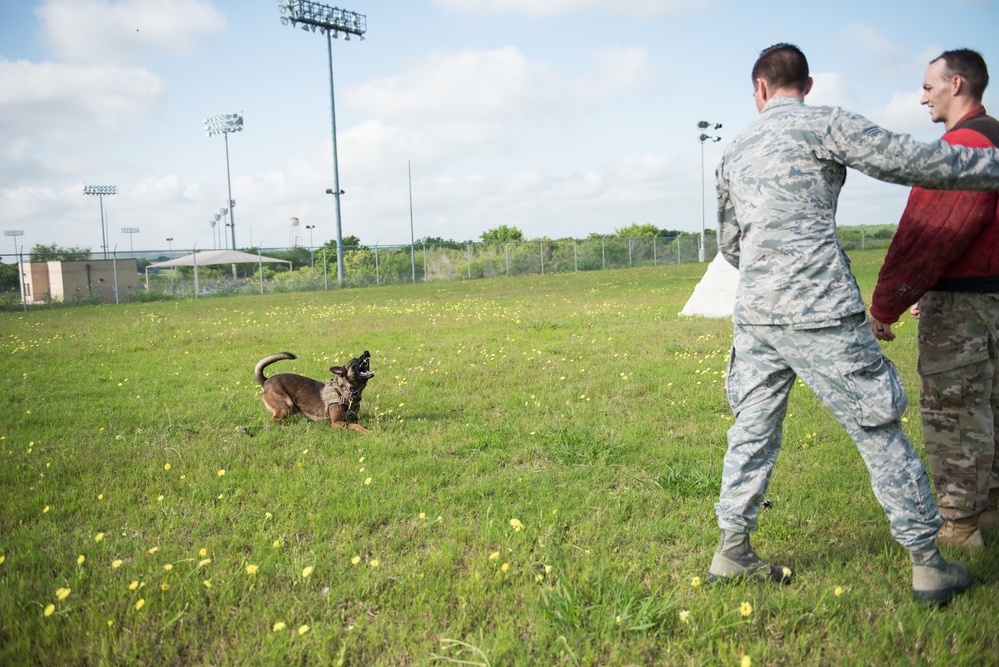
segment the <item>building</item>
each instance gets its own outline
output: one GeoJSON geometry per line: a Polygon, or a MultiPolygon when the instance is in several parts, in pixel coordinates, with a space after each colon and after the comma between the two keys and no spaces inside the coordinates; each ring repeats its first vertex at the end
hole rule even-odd
{"type": "Polygon", "coordinates": [[[24,262],[19,265],[22,294],[26,303],[40,303],[48,301],[70,301],[97,296],[107,302],[115,303],[127,300],[127,295],[139,288],[136,259],[103,260],[32,262],[24,262]]]}

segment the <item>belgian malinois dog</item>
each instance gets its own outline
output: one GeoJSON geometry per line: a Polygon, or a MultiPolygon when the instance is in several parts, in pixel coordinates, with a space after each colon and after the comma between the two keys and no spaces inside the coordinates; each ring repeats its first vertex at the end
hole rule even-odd
{"type": "Polygon", "coordinates": [[[375,376],[370,370],[370,353],[366,350],[359,357],[352,359],[344,366],[330,367],[333,377],[325,383],[298,374],[280,374],[267,378],[263,372],[267,366],[278,361],[297,359],[293,353],[285,352],[266,357],[258,362],[255,368],[255,377],[263,389],[262,401],[273,414],[273,421],[278,421],[289,415],[300,412],[313,421],[329,420],[333,428],[348,428],[365,434],[369,430],[357,424],[362,392],[368,380],[375,376]]]}

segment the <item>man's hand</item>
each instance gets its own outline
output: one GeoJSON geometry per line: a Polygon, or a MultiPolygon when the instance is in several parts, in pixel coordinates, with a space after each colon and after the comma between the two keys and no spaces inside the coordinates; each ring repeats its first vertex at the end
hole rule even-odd
{"type": "Polygon", "coordinates": [[[884,324],[872,316],[871,317],[871,324],[872,332],[877,340],[884,341],[893,341],[896,337],[894,333],[892,333],[890,324],[884,324]]]}
{"type": "Polygon", "coordinates": [[[919,319],[920,315],[920,306],[918,301],[910,307],[909,312],[914,318],[919,319]]]}

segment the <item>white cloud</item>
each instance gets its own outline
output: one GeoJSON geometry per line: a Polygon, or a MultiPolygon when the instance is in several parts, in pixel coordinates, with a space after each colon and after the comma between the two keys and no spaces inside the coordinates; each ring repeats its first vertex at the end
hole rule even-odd
{"type": "Polygon", "coordinates": [[[467,119],[503,121],[535,115],[537,111],[555,104],[567,94],[567,87],[551,69],[543,64],[530,62],[515,46],[489,51],[465,51],[457,53],[434,53],[410,63],[400,76],[389,78],[375,79],[351,89],[349,102],[377,116],[447,120],[467,119]]]}
{"type": "Polygon", "coordinates": [[[610,8],[605,0],[433,0],[436,5],[450,11],[474,14],[495,15],[509,13],[548,18],[565,16],[570,14],[599,12],[607,14],[609,19],[623,15],[639,17],[648,17],[668,15],[713,6],[716,0],[618,0],[610,8]]]}
{"type": "Polygon", "coordinates": [[[640,49],[611,48],[593,52],[590,57],[592,70],[576,80],[568,80],[544,63],[529,60],[518,48],[510,46],[499,49],[450,53],[437,52],[411,62],[399,76],[372,80],[349,89],[347,103],[378,117],[432,120],[436,122],[460,121],[508,123],[543,116],[556,109],[562,111],[580,102],[606,99],[651,77],[647,51],[640,49]]]}
{"type": "Polygon", "coordinates": [[[163,52],[175,54],[189,52],[199,40],[226,30],[226,21],[222,14],[209,3],[202,0],[121,0],[115,3],[108,0],[45,0],[36,11],[41,27],[41,38],[53,52],[63,59],[88,62],[130,60],[135,52],[163,52]]]}
{"type": "Polygon", "coordinates": [[[143,69],[108,66],[81,67],[48,62],[11,61],[0,59],[0,160],[0,176],[7,184],[33,178],[73,173],[85,160],[65,149],[70,146],[90,145],[114,133],[123,119],[146,111],[158,104],[163,95],[164,84],[157,76],[143,69]],[[39,149],[47,140],[61,142],[63,147],[56,155],[43,154],[39,149]]]}
{"type": "Polygon", "coordinates": [[[851,89],[844,76],[834,72],[812,73],[813,86],[806,100],[808,104],[816,106],[834,106],[849,107],[849,102],[851,95],[851,89]]]}
{"type": "Polygon", "coordinates": [[[887,106],[871,114],[871,119],[893,132],[897,132],[911,134],[922,140],[929,140],[937,138],[944,132],[943,126],[932,123],[927,107],[920,104],[922,93],[917,89],[911,91],[894,93],[887,106]]]}

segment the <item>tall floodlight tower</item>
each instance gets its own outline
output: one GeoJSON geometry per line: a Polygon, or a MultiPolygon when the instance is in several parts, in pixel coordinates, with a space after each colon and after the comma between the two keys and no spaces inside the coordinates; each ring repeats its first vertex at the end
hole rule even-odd
{"type": "Polygon", "coordinates": [[[228,201],[229,217],[229,223],[231,229],[232,249],[236,249],[234,214],[235,203],[232,198],[228,142],[228,133],[243,131],[243,116],[238,114],[225,114],[211,117],[203,121],[208,137],[221,133],[225,137],[228,201]]]}
{"type": "Polygon", "coordinates": [[[106,186],[89,186],[85,185],[83,193],[86,195],[98,195],[100,202],[101,222],[102,244],[104,259],[107,259],[107,235],[105,225],[105,218],[103,208],[103,195],[116,195],[116,186],[112,185],[106,186]]]}
{"type": "Polygon", "coordinates": [[[281,13],[280,21],[284,25],[289,25],[293,28],[300,26],[303,30],[314,32],[318,29],[327,36],[331,107],[331,119],[334,186],[331,190],[335,200],[335,215],[337,246],[337,262],[338,284],[342,285],[344,277],[340,195],[344,193],[340,188],[338,173],[332,53],[332,39],[343,33],[345,41],[349,41],[352,35],[356,35],[363,41],[366,30],[366,16],[350,11],[332,7],[308,0],[279,0],[278,8],[281,13]]]}
{"type": "Polygon", "coordinates": [[[704,262],[706,258],[705,239],[706,228],[705,225],[705,196],[704,192],[705,188],[704,163],[704,145],[706,141],[718,142],[722,138],[718,136],[711,136],[705,133],[706,130],[717,130],[722,128],[722,124],[717,123],[713,124],[707,121],[699,121],[697,127],[701,132],[698,137],[701,148],[701,231],[699,249],[699,261],[704,262]]]}

